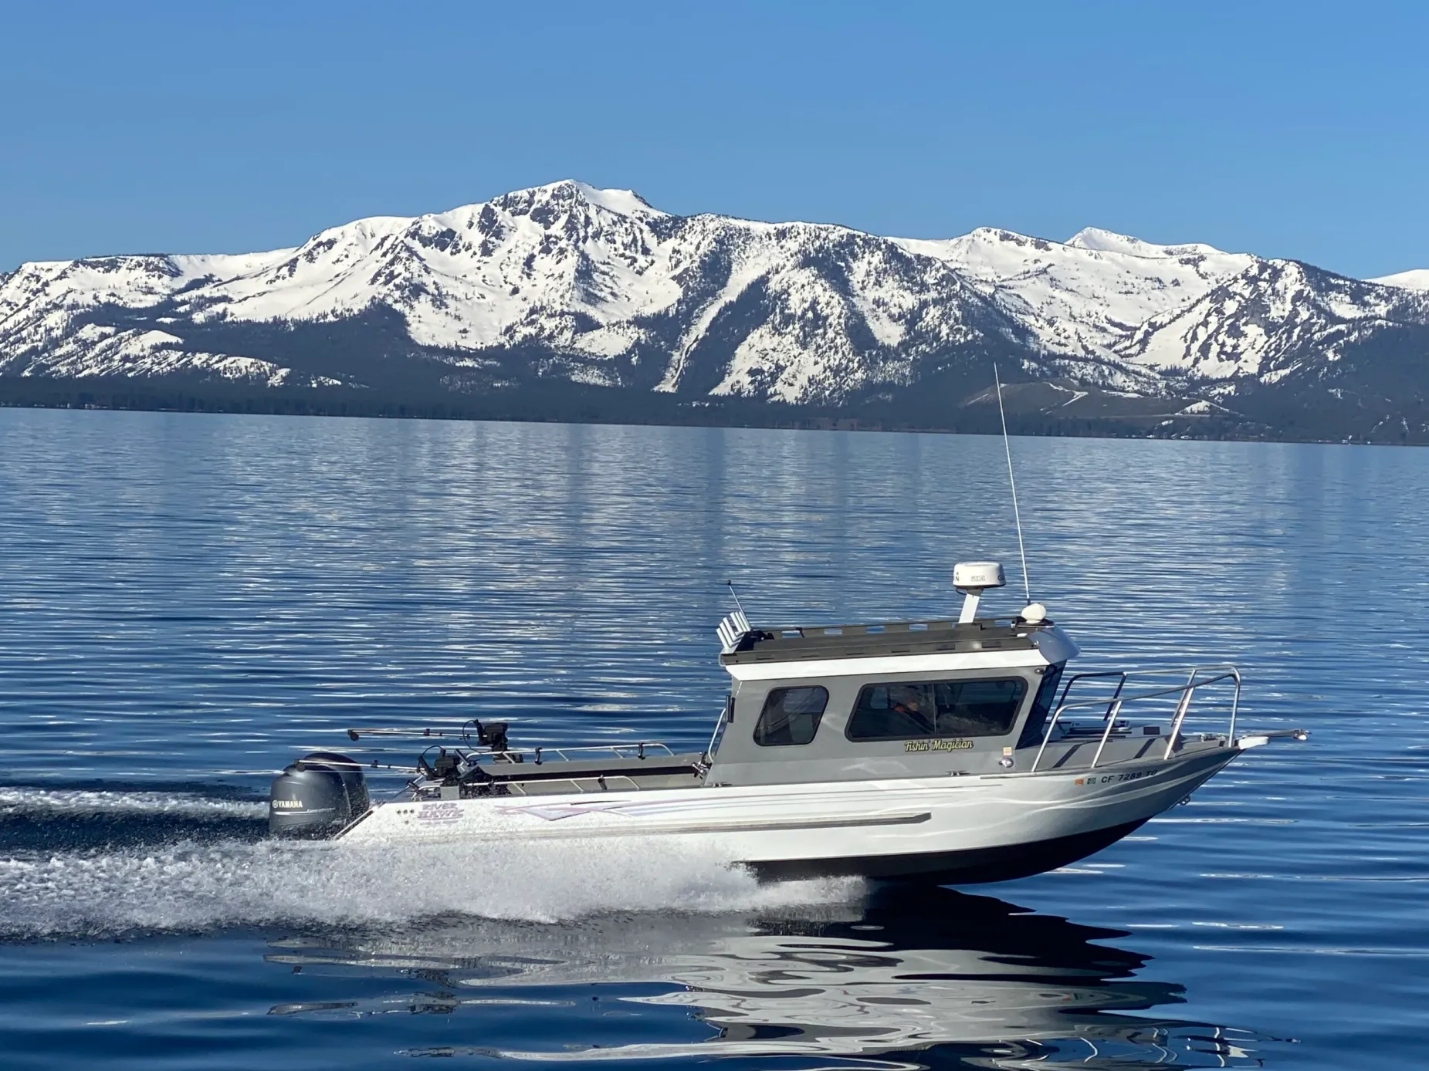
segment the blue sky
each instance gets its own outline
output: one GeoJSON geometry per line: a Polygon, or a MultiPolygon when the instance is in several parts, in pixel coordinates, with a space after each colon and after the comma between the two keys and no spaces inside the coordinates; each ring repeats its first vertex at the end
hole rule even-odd
{"type": "Polygon", "coordinates": [[[0,1],[0,272],[22,261],[119,252],[234,252],[296,244],[316,230],[365,215],[431,212],[562,177],[636,190],[665,211],[837,222],[885,234],[944,237],[989,224],[1060,240],[1091,224],[1161,242],[1195,241],[1308,261],[1349,275],[1370,276],[1429,265],[1429,58],[1429,5],[1318,3],[785,3],[322,3],[39,3],[0,1]]]}

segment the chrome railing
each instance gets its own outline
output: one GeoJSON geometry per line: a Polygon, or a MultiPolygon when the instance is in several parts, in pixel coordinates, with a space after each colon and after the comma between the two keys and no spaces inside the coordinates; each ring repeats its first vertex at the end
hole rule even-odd
{"type": "Polygon", "coordinates": [[[545,786],[571,784],[577,793],[584,793],[593,791],[606,792],[612,787],[606,782],[624,782],[623,786],[629,790],[639,790],[640,785],[632,776],[622,774],[575,776],[565,778],[519,781],[508,781],[494,782],[493,787],[500,786],[517,795],[530,796],[525,786],[530,785],[540,785],[545,786]],[[583,787],[582,782],[590,784],[592,788],[583,787]]]}
{"type": "Polygon", "coordinates": [[[470,753],[468,757],[474,760],[487,760],[486,765],[494,761],[511,763],[524,762],[529,755],[536,766],[553,756],[560,761],[573,761],[571,756],[587,757],[606,756],[624,760],[632,759],[643,760],[649,757],[648,752],[672,758],[675,754],[669,746],[661,742],[637,741],[629,743],[617,743],[601,745],[561,746],[535,746],[499,751],[470,753]]]}
{"type": "MultiPolygon", "coordinates": [[[[640,784],[630,775],[614,773],[604,774],[594,772],[587,774],[575,774],[565,777],[494,781],[475,784],[476,796],[506,794],[528,797],[533,795],[527,786],[571,786],[571,790],[578,794],[610,791],[614,786],[611,782],[619,783],[619,789],[640,790],[640,784]]],[[[419,798],[435,800],[442,786],[425,784],[410,786],[419,798]]],[[[565,788],[552,789],[550,794],[560,794],[565,788]]]]}
{"type": "Polygon", "coordinates": [[[1166,761],[1171,757],[1197,690],[1228,680],[1235,682],[1230,702],[1228,739],[1234,739],[1241,689],[1241,677],[1236,667],[1227,663],[1203,666],[1156,669],[1122,670],[1080,674],[1071,678],[1064,687],[1061,701],[1048,722],[1030,772],[1036,772],[1059,722],[1066,712],[1105,708],[1100,718],[1105,723],[1089,768],[1097,767],[1118,723],[1119,716],[1129,704],[1176,698],[1170,717],[1170,728],[1162,758],[1166,761]],[[1077,681],[1097,679],[1117,680],[1112,696],[1069,701],[1068,697],[1077,681]],[[1134,678],[1163,676],[1188,673],[1185,684],[1127,691],[1127,685],[1134,678]]]}
{"type": "MultiPolygon", "coordinates": [[[[957,618],[926,618],[921,620],[907,621],[805,626],[775,626],[759,629],[781,639],[816,638],[840,636],[875,636],[889,634],[915,633],[953,629],[964,623],[957,618]]],[[[1009,626],[1023,625],[1030,631],[1040,628],[1042,624],[1028,625],[1017,615],[977,618],[978,625],[1009,626]]]]}

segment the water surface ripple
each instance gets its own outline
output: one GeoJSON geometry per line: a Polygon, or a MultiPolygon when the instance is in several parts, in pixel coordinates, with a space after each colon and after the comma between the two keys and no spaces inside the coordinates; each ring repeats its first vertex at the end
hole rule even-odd
{"type": "Polygon", "coordinates": [[[409,1058],[673,1067],[715,1059],[732,1068],[1097,1067],[1413,1068],[1429,983],[1425,701],[1429,455],[1418,450],[1287,445],[1014,439],[1034,593],[1081,642],[1087,667],[1236,660],[1247,676],[1245,724],[1312,729],[1311,742],[1257,751],[1138,835],[1068,870],[998,887],[912,892],[830,881],[765,887],[709,858],[655,858],[639,849],[364,852],[269,844],[262,838],[265,781],[299,750],[340,744],[345,727],[499,717],[523,743],[647,738],[701,748],[724,693],[711,635],[733,578],[757,623],[830,623],[951,613],[948,569],[958,558],[1001,558],[1021,584],[1000,440],[973,437],[0,410],[0,1048],[7,1068],[51,1067],[59,1057],[107,1068],[387,1067],[409,1058]]]}

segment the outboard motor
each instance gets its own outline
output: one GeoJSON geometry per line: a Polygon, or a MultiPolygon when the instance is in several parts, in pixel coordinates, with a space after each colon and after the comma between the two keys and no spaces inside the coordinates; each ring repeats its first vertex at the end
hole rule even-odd
{"type": "Polygon", "coordinates": [[[322,836],[337,832],[368,811],[370,803],[361,768],[354,760],[338,753],[316,752],[305,756],[287,767],[270,785],[269,830],[271,834],[291,836],[322,836]]]}

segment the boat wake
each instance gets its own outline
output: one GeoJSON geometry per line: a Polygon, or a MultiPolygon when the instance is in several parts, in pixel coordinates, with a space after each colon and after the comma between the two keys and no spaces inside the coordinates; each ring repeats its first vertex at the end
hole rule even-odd
{"type": "Polygon", "coordinates": [[[267,802],[245,793],[204,793],[191,783],[134,787],[121,783],[92,782],[86,785],[58,787],[50,786],[0,785],[0,856],[13,852],[45,853],[170,844],[180,841],[256,840],[266,833],[267,802]]]}
{"type": "Polygon", "coordinates": [[[193,818],[215,818],[266,819],[268,803],[262,799],[230,799],[205,796],[189,791],[86,789],[0,786],[0,817],[19,815],[79,815],[154,814],[193,818]]]}
{"type": "Polygon", "coordinates": [[[653,852],[640,844],[559,843],[420,844],[368,847],[331,842],[282,842],[263,839],[252,801],[176,797],[172,794],[0,788],[0,936],[15,939],[62,936],[97,937],[148,931],[204,932],[229,927],[276,924],[364,925],[401,923],[448,915],[553,922],[609,911],[720,912],[846,901],[862,897],[863,883],[852,879],[760,885],[749,873],[707,853],[653,852]]]}

